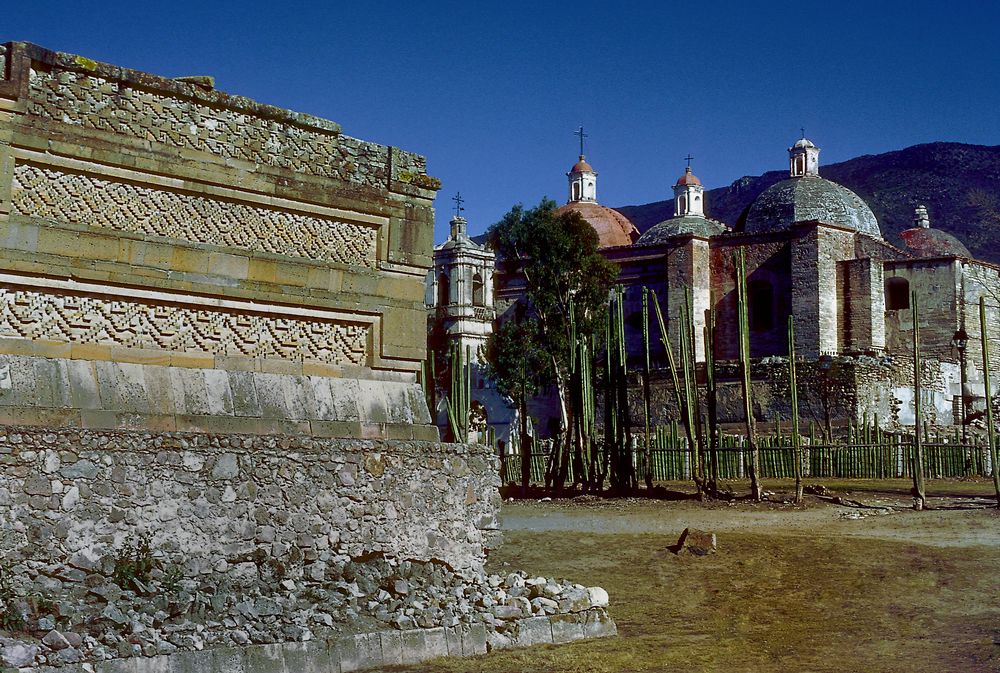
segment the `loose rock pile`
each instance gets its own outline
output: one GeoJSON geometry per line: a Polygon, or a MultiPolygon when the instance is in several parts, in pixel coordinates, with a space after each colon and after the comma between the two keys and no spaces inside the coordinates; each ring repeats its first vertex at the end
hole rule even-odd
{"type": "Polygon", "coordinates": [[[330,564],[321,576],[291,578],[274,563],[256,566],[241,581],[239,573],[230,572],[219,581],[190,579],[158,561],[143,579],[123,576],[120,558],[106,557],[96,562],[78,558],[65,565],[37,566],[26,563],[6,570],[44,591],[26,596],[3,595],[3,617],[21,624],[12,638],[0,638],[0,659],[3,665],[16,668],[164,654],[219,645],[241,645],[310,640],[339,634],[386,630],[484,625],[489,648],[508,648],[516,638],[520,620],[537,616],[579,613],[608,606],[606,591],[515,572],[508,575],[460,574],[441,561],[397,560],[375,553],[343,564],[330,564]]]}

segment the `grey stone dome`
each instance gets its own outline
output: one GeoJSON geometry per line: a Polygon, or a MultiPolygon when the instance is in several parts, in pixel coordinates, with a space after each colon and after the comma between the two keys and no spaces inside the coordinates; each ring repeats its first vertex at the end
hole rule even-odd
{"type": "Polygon", "coordinates": [[[758,196],[749,209],[744,227],[744,232],[753,233],[787,230],[796,222],[815,220],[847,228],[881,239],[882,237],[875,215],[868,206],[857,194],[839,184],[814,175],[786,179],[773,185],[758,196]]]}
{"type": "Polygon", "coordinates": [[[687,234],[703,237],[711,237],[729,230],[726,226],[720,222],[709,218],[691,215],[672,217],[655,225],[644,233],[634,245],[650,245],[660,243],[672,237],[687,234]]]}

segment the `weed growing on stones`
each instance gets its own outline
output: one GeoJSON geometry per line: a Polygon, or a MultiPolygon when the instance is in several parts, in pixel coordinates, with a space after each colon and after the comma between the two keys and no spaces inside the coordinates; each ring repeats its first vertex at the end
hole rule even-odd
{"type": "Polygon", "coordinates": [[[150,579],[150,575],[156,564],[150,545],[150,535],[146,533],[141,533],[135,536],[131,535],[124,541],[121,549],[115,552],[113,576],[114,582],[124,589],[134,589],[142,591],[150,579]]]}
{"type": "Polygon", "coordinates": [[[1,561],[0,566],[0,629],[10,632],[22,630],[26,625],[23,615],[17,603],[17,596],[12,583],[13,574],[12,565],[9,561],[1,561]]]}

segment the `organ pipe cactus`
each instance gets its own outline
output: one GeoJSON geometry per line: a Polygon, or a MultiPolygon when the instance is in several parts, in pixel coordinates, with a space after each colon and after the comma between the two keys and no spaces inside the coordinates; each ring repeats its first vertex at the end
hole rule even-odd
{"type": "Polygon", "coordinates": [[[453,344],[450,350],[450,394],[446,400],[447,413],[452,440],[461,443],[467,443],[469,439],[469,416],[471,392],[471,369],[467,360],[467,355],[459,344],[453,344]]]}
{"type": "Polygon", "coordinates": [[[735,280],[737,296],[737,309],[739,344],[739,357],[746,432],[747,447],[750,459],[749,472],[751,483],[751,497],[756,501],[763,500],[763,491],[759,480],[760,472],[760,454],[756,436],[756,425],[752,410],[752,392],[750,376],[750,353],[745,254],[741,248],[735,255],[735,280]]]}
{"type": "Polygon", "coordinates": [[[980,296],[979,309],[981,331],[982,353],[986,407],[988,445],[991,462],[992,473],[998,508],[1000,508],[1000,467],[997,462],[997,452],[992,404],[993,400],[991,386],[990,370],[989,337],[987,331],[985,304],[984,298],[980,296]]]}
{"type": "Polygon", "coordinates": [[[914,410],[915,420],[913,442],[913,453],[914,509],[920,510],[924,507],[926,499],[924,478],[923,439],[921,435],[922,419],[921,396],[921,365],[919,353],[919,318],[918,299],[916,291],[911,291],[911,298],[912,315],[913,323],[913,334],[912,338],[914,377],[914,410]]]}
{"type": "Polygon", "coordinates": [[[789,380],[791,400],[792,442],[794,458],[795,496],[795,503],[801,503],[803,496],[802,471],[802,450],[799,426],[799,416],[795,345],[794,322],[794,316],[790,315],[788,321],[789,380]]]}

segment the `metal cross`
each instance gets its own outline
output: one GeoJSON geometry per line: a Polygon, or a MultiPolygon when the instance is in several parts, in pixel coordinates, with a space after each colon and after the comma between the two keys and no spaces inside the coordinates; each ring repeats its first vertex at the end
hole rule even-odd
{"type": "Polygon", "coordinates": [[[574,132],[574,135],[578,135],[580,139],[580,155],[583,156],[584,154],[584,139],[590,136],[584,132],[584,127],[581,125],[578,130],[574,132]]]}
{"type": "Polygon", "coordinates": [[[684,158],[687,162],[687,166],[689,169],[691,165],[691,161],[695,158],[689,154],[684,158]]]}
{"type": "Polygon", "coordinates": [[[801,138],[804,139],[805,137],[805,131],[804,127],[802,127],[800,128],[801,134],[801,138]]]}
{"type": "Polygon", "coordinates": [[[455,196],[451,199],[455,202],[455,213],[456,217],[460,216],[462,211],[464,211],[464,207],[461,205],[464,203],[464,199],[461,197],[460,192],[457,192],[455,196]]]}

